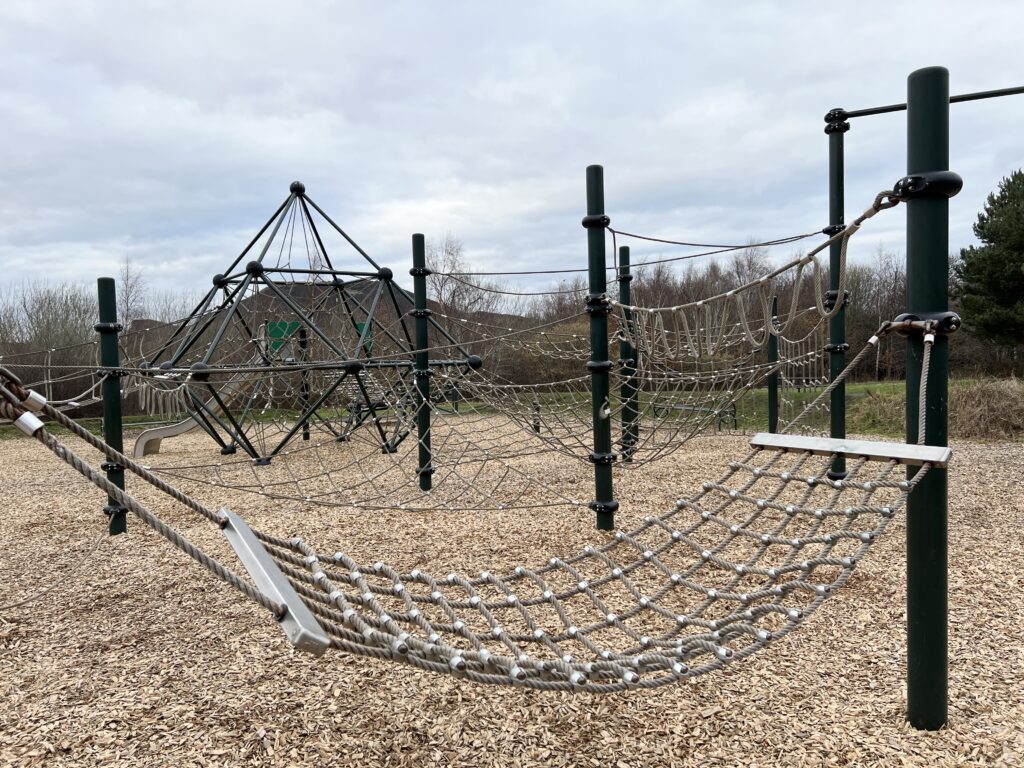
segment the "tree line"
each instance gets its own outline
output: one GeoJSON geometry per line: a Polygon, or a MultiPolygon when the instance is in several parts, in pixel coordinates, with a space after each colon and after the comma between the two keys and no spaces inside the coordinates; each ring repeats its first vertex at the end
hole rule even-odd
{"type": "MultiPolygon", "coordinates": [[[[958,377],[1022,374],[1021,340],[1024,329],[1024,173],[1015,170],[990,194],[973,230],[981,243],[951,255],[950,286],[952,308],[963,316],[964,327],[951,346],[951,368],[958,377]]],[[[461,240],[450,234],[428,244],[428,290],[432,307],[445,325],[480,354],[490,356],[490,369],[515,373],[514,379],[534,376],[533,368],[546,365],[528,360],[509,344],[486,344],[485,338],[548,323],[561,334],[588,335],[586,319],[581,313],[587,289],[585,275],[579,274],[550,286],[517,292],[516,286],[493,276],[477,274],[467,264],[461,240]]],[[[32,282],[0,288],[0,356],[65,347],[95,341],[96,298],[93,286],[32,282]]],[[[774,267],[765,249],[751,246],[723,259],[676,268],[667,264],[633,265],[632,302],[645,306],[670,306],[693,301],[753,281],[774,267]]],[[[870,260],[847,265],[846,285],[850,295],[846,310],[846,337],[854,352],[883,322],[905,311],[907,282],[903,258],[880,248],[870,260]]],[[[142,268],[126,259],[120,265],[117,281],[119,319],[127,330],[140,320],[166,323],[187,316],[198,300],[198,294],[149,289],[142,268]]],[[[903,377],[905,362],[901,343],[882,344],[869,365],[856,373],[857,378],[883,379],[903,377]]],[[[780,307],[789,307],[797,289],[790,275],[776,280],[780,307]]],[[[797,304],[808,307],[815,303],[809,279],[802,284],[797,304]]]]}

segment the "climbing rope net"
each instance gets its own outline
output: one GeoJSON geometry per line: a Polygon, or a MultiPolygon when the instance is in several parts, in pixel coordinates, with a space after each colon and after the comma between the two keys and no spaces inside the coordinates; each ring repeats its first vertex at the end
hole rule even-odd
{"type": "MultiPolygon", "coordinates": [[[[707,672],[749,655],[792,630],[842,585],[924,476],[948,460],[948,449],[757,435],[748,454],[667,511],[576,555],[505,573],[435,574],[419,568],[404,573],[383,562],[360,563],[342,551],[326,555],[301,537],[285,538],[255,530],[230,510],[213,511],[169,482],[178,477],[278,497],[373,507],[426,508],[435,494],[396,494],[395,471],[414,476],[401,442],[390,451],[381,431],[351,430],[346,439],[284,449],[264,466],[254,458],[201,465],[173,462],[152,469],[114,450],[21,380],[10,367],[0,367],[0,412],[210,572],[271,612],[298,648],[320,654],[328,648],[396,661],[481,682],[545,689],[601,692],[655,687],[707,672]],[[145,505],[115,485],[46,430],[43,418],[64,428],[172,500],[222,528],[244,566],[248,579],[201,550],[145,505]],[[372,466],[365,449],[337,450],[361,439],[380,450],[372,466]],[[847,462],[847,475],[833,478],[828,471],[840,457],[847,462]],[[302,471],[297,457],[317,457],[302,471]]],[[[570,409],[532,409],[529,426],[498,442],[490,425],[522,421],[520,406],[556,389],[485,378],[471,366],[441,365],[435,378],[443,395],[431,431],[439,456],[454,450],[455,460],[438,459],[434,472],[463,489],[453,508],[480,508],[486,501],[519,504],[518,488],[537,480],[514,463],[532,445],[565,447],[567,438],[550,438],[552,413],[568,424],[570,409]]],[[[756,381],[760,367],[751,361],[751,350],[794,327],[804,313],[795,302],[783,319],[767,314],[764,329],[754,331],[742,289],[677,307],[617,306],[622,318],[615,332],[639,351],[636,368],[653,382],[672,381],[678,394],[715,391],[717,356],[732,348],[747,364],[737,381],[756,381]]],[[[811,414],[882,339],[895,331],[923,333],[924,349],[920,402],[924,408],[934,328],[931,322],[906,320],[884,324],[847,368],[802,411],[811,414]]],[[[559,349],[570,361],[581,349],[575,335],[532,328],[532,335],[511,331],[491,336],[548,352],[559,349]]],[[[412,389],[399,370],[387,386],[391,397],[409,398],[412,389]]],[[[761,308],[776,273],[746,286],[761,308]]],[[[885,194],[845,232],[842,248],[862,221],[892,203],[885,194]]],[[[222,365],[215,375],[230,377],[250,371],[245,365],[222,365]]],[[[399,405],[369,405],[372,420],[386,409],[400,422],[399,405]]],[[[834,313],[818,292],[815,309],[819,319],[834,313]]],[[[286,361],[271,361],[267,374],[292,373],[286,361]]],[[[211,373],[192,366],[190,376],[205,386],[211,373]]],[[[798,271],[815,262],[812,254],[793,262],[798,271]]],[[[812,336],[803,331],[789,342],[798,345],[812,336]]],[[[458,343],[446,338],[436,348],[455,348],[458,343]]],[[[752,384],[721,388],[733,395],[752,384]]],[[[674,435],[692,434],[673,423],[674,435]]],[[[161,370],[181,374],[177,363],[161,370]]],[[[580,503],[563,495],[555,503],[580,503]]],[[[608,402],[605,419],[617,413],[608,402]]]]}
{"type": "MultiPolygon", "coordinates": [[[[212,511],[131,459],[115,451],[31,390],[24,389],[10,370],[0,368],[0,414],[14,422],[208,570],[272,612],[283,623],[313,617],[309,626],[292,636],[298,647],[318,653],[332,647],[351,653],[388,659],[481,682],[554,690],[610,691],[654,687],[707,672],[750,654],[794,628],[847,580],[858,562],[905,504],[908,495],[933,466],[945,466],[949,449],[880,450],[886,444],[792,443],[773,435],[755,437],[751,451],[691,497],[678,500],[672,509],[571,558],[553,558],[539,567],[517,567],[509,574],[436,575],[420,568],[403,573],[383,562],[359,563],[343,552],[324,555],[301,538],[284,538],[254,531],[229,510],[212,511]],[[249,560],[246,566],[256,586],[204,553],[137,500],[120,489],[47,432],[36,413],[53,420],[126,469],[225,530],[257,542],[265,562],[249,560]],[[258,587],[268,568],[284,577],[276,592],[258,587]],[[839,456],[848,459],[846,477],[831,480],[827,472],[839,456]],[[908,480],[902,472],[904,466],[917,466],[908,480]]],[[[835,386],[886,334],[919,325],[925,334],[921,403],[925,400],[933,332],[926,322],[887,323],[831,386],[835,386]]]]}
{"type": "MultiPolygon", "coordinates": [[[[360,508],[455,509],[579,506],[576,493],[536,472],[536,460],[552,453],[588,463],[593,419],[586,314],[461,317],[439,311],[429,318],[430,403],[417,396],[413,299],[377,265],[305,195],[304,188],[287,199],[240,256],[220,274],[193,313],[178,322],[130,330],[120,336],[122,364],[115,372],[97,365],[95,344],[48,351],[43,355],[9,355],[1,361],[65,411],[95,405],[103,375],[120,375],[123,398],[152,419],[173,422],[141,433],[132,452],[170,480],[191,481],[272,498],[360,508]],[[419,490],[417,419],[429,409],[433,493],[419,490]],[[355,267],[332,246],[328,255],[328,230],[355,256],[355,267]],[[175,436],[173,445],[159,449],[165,436],[175,436]],[[475,357],[484,359],[482,369],[468,364],[475,357]]],[[[618,432],[614,451],[622,468],[638,468],[669,455],[704,431],[748,431],[752,423],[766,423],[763,384],[772,372],[780,375],[782,417],[800,410],[822,383],[824,323],[837,309],[827,301],[816,256],[835,242],[843,249],[863,222],[889,205],[885,193],[851,226],[758,279],[674,306],[627,304],[605,295],[611,322],[611,353],[623,360],[609,371],[611,393],[599,412],[618,432]],[[768,300],[782,287],[789,301],[777,315],[768,300]],[[778,360],[768,360],[764,349],[772,337],[778,342],[778,360]]],[[[581,291],[569,286],[555,291],[573,303],[581,291]]],[[[822,426],[805,417],[800,428],[820,433],[822,426]]],[[[827,413],[827,403],[819,401],[818,414],[827,413]]]]}

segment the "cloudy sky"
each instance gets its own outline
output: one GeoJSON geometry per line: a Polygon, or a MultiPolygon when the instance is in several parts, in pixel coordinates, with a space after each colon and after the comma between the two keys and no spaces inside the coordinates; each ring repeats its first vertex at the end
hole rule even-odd
{"type": "MultiPolygon", "coordinates": [[[[831,107],[857,108],[904,101],[907,73],[938,63],[950,68],[952,93],[1023,85],[1020,0],[828,3],[794,2],[378,2],[76,1],[3,0],[0,17],[0,288],[32,279],[90,282],[128,258],[141,267],[150,287],[204,289],[284,198],[294,178],[379,262],[405,274],[411,232],[459,237],[471,266],[479,270],[584,267],[584,168],[593,162],[605,165],[608,213],[620,229],[682,239],[741,242],[815,230],[827,224],[827,144],[821,116],[831,107]]],[[[986,196],[1007,173],[1024,165],[1024,96],[953,106],[951,166],[965,178],[964,192],[952,202],[951,246],[972,243],[971,226],[986,196]]],[[[875,193],[904,174],[905,114],[857,119],[847,137],[847,219],[864,209],[875,193]]],[[[869,258],[880,246],[902,254],[904,215],[898,208],[863,232],[854,257],[869,258]]],[[[636,246],[633,259],[670,254],[636,246]]]]}

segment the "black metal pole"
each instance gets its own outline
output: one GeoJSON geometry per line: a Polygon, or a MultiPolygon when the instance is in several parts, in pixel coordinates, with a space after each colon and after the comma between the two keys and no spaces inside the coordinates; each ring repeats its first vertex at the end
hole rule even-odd
{"type": "MultiPolygon", "coordinates": [[[[838,234],[845,226],[844,153],[844,133],[849,130],[849,123],[841,117],[842,110],[832,110],[826,117],[827,124],[825,128],[829,143],[829,234],[838,234]]],[[[846,296],[838,296],[841,265],[842,242],[835,241],[830,246],[829,291],[828,296],[829,302],[839,302],[842,308],[829,320],[829,342],[826,349],[829,353],[830,381],[834,381],[845,368],[848,345],[845,341],[845,310],[846,296]]],[[[840,439],[846,438],[845,399],[845,382],[840,382],[830,395],[830,437],[840,439]]],[[[828,476],[833,480],[846,478],[845,457],[836,457],[828,476]]]]}
{"type": "MultiPolygon", "coordinates": [[[[308,341],[307,332],[305,327],[298,328],[298,345],[300,352],[300,363],[304,366],[301,373],[300,392],[300,402],[303,413],[307,412],[309,407],[310,385],[309,381],[310,377],[310,370],[306,368],[308,341]]],[[[304,419],[302,427],[302,439],[307,442],[310,438],[310,430],[308,419],[304,419]]]]}
{"type": "Polygon", "coordinates": [[[429,378],[432,374],[428,360],[428,319],[431,313],[427,306],[426,277],[430,272],[426,267],[425,258],[425,239],[423,234],[414,234],[412,238],[413,248],[413,267],[409,272],[413,276],[415,309],[414,308],[416,353],[415,352],[416,413],[418,440],[418,464],[417,473],[421,490],[428,491],[432,489],[431,438],[430,432],[431,408],[429,378]]]}
{"type": "MultiPolygon", "coordinates": [[[[910,495],[907,507],[907,588],[908,720],[916,729],[937,730],[946,723],[948,710],[947,479],[946,469],[932,469],[910,495]]],[[[907,307],[910,314],[927,314],[948,311],[948,198],[941,196],[907,200],[907,307]]],[[[907,125],[908,175],[949,170],[949,72],[943,67],[931,67],[913,72],[908,79],[907,125]]],[[[939,334],[931,353],[925,417],[925,442],[930,445],[947,446],[948,340],[939,334]]],[[[912,336],[907,339],[906,399],[907,403],[906,442],[918,442],[917,421],[924,337],[912,336]]]]}
{"type": "Polygon", "coordinates": [[[590,316],[591,359],[586,365],[591,374],[594,451],[589,455],[595,470],[595,498],[589,505],[596,515],[597,529],[612,530],[614,526],[614,514],[619,505],[613,498],[612,465],[616,458],[612,450],[609,399],[609,373],[613,364],[608,358],[608,317],[610,306],[607,295],[605,229],[610,222],[604,211],[603,167],[591,164],[586,170],[587,213],[582,222],[587,231],[589,292],[586,301],[586,310],[590,316]]]}
{"type": "MultiPolygon", "coordinates": [[[[769,333],[767,341],[767,352],[768,362],[773,368],[767,379],[767,397],[768,431],[775,434],[778,430],[779,404],[779,372],[776,366],[779,360],[778,337],[773,333],[769,333]]],[[[771,306],[771,323],[773,328],[777,325],[778,303],[778,296],[773,296],[771,306]]]]}
{"type": "MultiPolygon", "coordinates": [[[[949,104],[967,102],[1007,96],[1024,94],[1024,86],[1017,86],[1008,88],[961,94],[949,97],[949,104]]],[[[907,110],[908,104],[902,103],[848,111],[842,111],[842,119],[847,119],[903,111],[907,110]]]]}
{"type": "Polygon", "coordinates": [[[631,289],[630,252],[629,246],[620,246],[618,257],[619,302],[623,305],[623,321],[627,330],[625,337],[620,342],[620,361],[622,380],[620,391],[622,403],[621,426],[621,441],[623,460],[631,463],[639,438],[638,391],[636,380],[637,353],[629,338],[632,331],[631,289]]]}
{"type": "MultiPolygon", "coordinates": [[[[104,370],[102,386],[104,441],[115,450],[123,454],[123,446],[118,334],[122,328],[117,319],[116,288],[114,279],[104,277],[97,280],[99,322],[93,327],[100,334],[100,361],[104,370]]],[[[126,532],[126,509],[110,496],[103,511],[109,517],[108,529],[111,536],[126,532]]],[[[108,480],[122,490],[125,488],[124,467],[107,459],[101,466],[108,480]]]]}

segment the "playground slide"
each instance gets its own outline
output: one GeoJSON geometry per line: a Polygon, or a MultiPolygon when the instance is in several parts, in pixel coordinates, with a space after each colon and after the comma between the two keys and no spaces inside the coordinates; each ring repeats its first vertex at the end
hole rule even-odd
{"type": "MultiPolygon", "coordinates": [[[[200,425],[192,416],[176,423],[149,429],[142,432],[136,439],[133,449],[133,458],[139,458],[159,452],[162,439],[182,435],[196,428],[200,425]]],[[[230,380],[220,391],[221,397],[228,401],[235,399],[245,379],[241,378],[230,380]]],[[[207,405],[213,413],[219,414],[221,409],[216,403],[208,401],[207,405]]]]}

